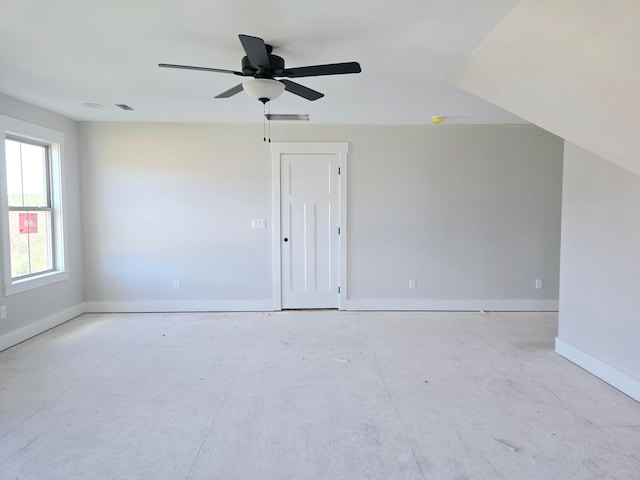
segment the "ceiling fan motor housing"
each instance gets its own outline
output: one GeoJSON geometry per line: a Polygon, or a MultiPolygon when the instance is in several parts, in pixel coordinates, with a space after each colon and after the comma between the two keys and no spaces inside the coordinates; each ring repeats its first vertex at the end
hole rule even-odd
{"type": "Polygon", "coordinates": [[[282,76],[285,66],[285,62],[282,57],[270,54],[268,56],[270,62],[270,66],[265,68],[260,68],[260,66],[253,66],[246,55],[242,59],[242,72],[246,75],[258,78],[272,78],[275,76],[282,76]]]}

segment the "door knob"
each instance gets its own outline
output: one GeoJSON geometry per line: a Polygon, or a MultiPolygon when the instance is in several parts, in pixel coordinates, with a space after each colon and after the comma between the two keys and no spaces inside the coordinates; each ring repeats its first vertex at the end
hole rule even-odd
{"type": "Polygon", "coordinates": [[[288,238],[286,236],[283,240],[284,242],[288,242],[288,238]]]}

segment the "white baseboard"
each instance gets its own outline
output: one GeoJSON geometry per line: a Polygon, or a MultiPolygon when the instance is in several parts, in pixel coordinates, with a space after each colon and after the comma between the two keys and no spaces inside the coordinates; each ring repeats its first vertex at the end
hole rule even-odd
{"type": "Polygon", "coordinates": [[[558,300],[464,300],[454,299],[450,300],[434,299],[348,299],[346,310],[360,310],[367,311],[371,310],[390,311],[503,311],[558,311],[558,300]]]}
{"type": "Polygon", "coordinates": [[[634,399],[640,402],[640,381],[624,373],[564,341],[556,337],[555,346],[555,350],[558,354],[579,366],[634,399]]]}
{"type": "Polygon", "coordinates": [[[272,298],[263,300],[213,300],[191,301],[123,301],[89,302],[85,303],[85,312],[90,313],[119,313],[128,312],[132,313],[155,312],[187,312],[202,311],[206,312],[225,311],[236,311],[240,312],[245,311],[249,312],[254,311],[274,311],[272,298]]]}
{"type": "Polygon", "coordinates": [[[7,349],[57,326],[85,313],[85,304],[79,304],[72,307],[39,320],[17,329],[9,332],[0,336],[0,351],[7,349]]]}

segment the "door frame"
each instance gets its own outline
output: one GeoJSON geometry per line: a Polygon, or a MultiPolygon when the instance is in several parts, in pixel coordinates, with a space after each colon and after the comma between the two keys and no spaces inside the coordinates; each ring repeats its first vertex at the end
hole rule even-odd
{"type": "Polygon", "coordinates": [[[339,310],[346,310],[347,302],[347,212],[348,154],[349,146],[348,142],[271,142],[272,168],[272,209],[273,239],[273,310],[282,310],[282,272],[281,265],[282,257],[281,226],[281,154],[333,154],[338,156],[338,166],[340,170],[338,177],[338,220],[340,231],[338,246],[338,260],[339,310]]]}

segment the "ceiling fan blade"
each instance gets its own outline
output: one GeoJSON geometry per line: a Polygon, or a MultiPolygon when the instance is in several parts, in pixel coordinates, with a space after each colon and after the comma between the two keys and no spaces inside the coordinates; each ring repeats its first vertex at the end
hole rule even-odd
{"type": "Polygon", "coordinates": [[[324,94],[289,80],[279,80],[285,85],[285,89],[290,92],[311,101],[313,101],[323,97],[324,94]]]}
{"type": "Polygon", "coordinates": [[[282,76],[290,78],[317,76],[344,74],[352,74],[361,72],[361,68],[359,62],[344,62],[346,63],[341,63],[309,66],[285,69],[282,76]]]}
{"type": "Polygon", "coordinates": [[[212,72],[221,73],[228,73],[241,76],[245,76],[242,72],[206,67],[193,66],[183,65],[170,64],[160,63],[157,67],[167,68],[182,69],[191,70],[212,72]]]}
{"type": "Polygon", "coordinates": [[[269,70],[271,66],[266,45],[262,38],[240,34],[239,38],[242,45],[252,66],[257,68],[262,67],[269,70]]]}
{"type": "Polygon", "coordinates": [[[241,83],[217,95],[215,98],[227,98],[232,96],[242,91],[243,91],[243,84],[241,83]]]}

